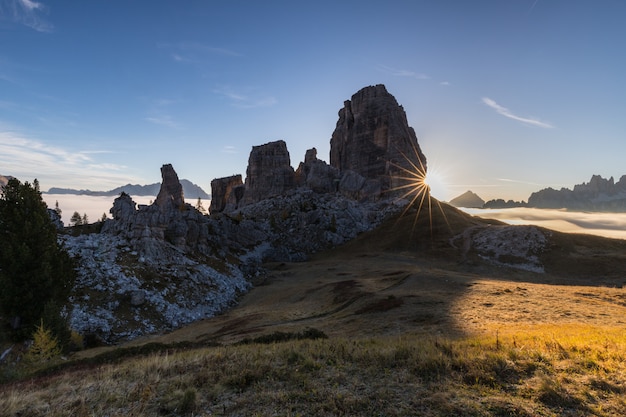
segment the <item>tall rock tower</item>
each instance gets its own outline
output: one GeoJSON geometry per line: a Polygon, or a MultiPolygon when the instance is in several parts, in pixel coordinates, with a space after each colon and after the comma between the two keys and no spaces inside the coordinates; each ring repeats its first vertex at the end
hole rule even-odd
{"type": "Polygon", "coordinates": [[[419,146],[415,132],[408,124],[405,111],[387,91],[383,84],[363,88],[353,95],[351,99],[344,102],[344,106],[339,112],[339,118],[330,142],[330,164],[342,172],[353,171],[365,178],[380,181],[383,192],[395,192],[403,194],[406,190],[401,189],[408,181],[404,179],[419,168],[424,176],[426,172],[426,158],[419,146]]]}

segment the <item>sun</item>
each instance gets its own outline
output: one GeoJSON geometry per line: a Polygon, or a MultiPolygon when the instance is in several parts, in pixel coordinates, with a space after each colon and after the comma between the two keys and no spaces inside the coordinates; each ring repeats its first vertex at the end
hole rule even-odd
{"type": "Polygon", "coordinates": [[[435,192],[438,196],[445,192],[445,182],[442,175],[435,169],[428,170],[417,149],[414,147],[415,157],[410,159],[407,155],[403,155],[405,159],[405,165],[393,164],[398,171],[398,175],[393,176],[392,181],[395,185],[392,189],[392,191],[400,192],[402,199],[410,200],[401,216],[404,216],[412,207],[416,209],[416,213],[413,226],[415,229],[420,214],[424,213],[427,217],[429,221],[431,236],[432,239],[434,230],[433,225],[433,218],[434,210],[438,208],[446,224],[450,227],[447,217],[440,201],[431,194],[435,192]]]}
{"type": "Polygon", "coordinates": [[[436,169],[429,168],[424,179],[424,183],[428,185],[430,189],[431,196],[441,201],[445,201],[448,193],[448,189],[445,177],[441,172],[436,169]]]}

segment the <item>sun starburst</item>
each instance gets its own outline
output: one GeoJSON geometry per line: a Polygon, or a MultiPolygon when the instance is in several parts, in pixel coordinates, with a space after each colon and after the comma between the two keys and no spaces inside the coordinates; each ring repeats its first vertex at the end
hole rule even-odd
{"type": "Polygon", "coordinates": [[[410,156],[400,151],[399,152],[405,160],[405,164],[391,163],[398,170],[398,174],[393,176],[393,182],[398,184],[389,190],[400,194],[400,199],[407,199],[409,201],[402,214],[403,217],[413,207],[417,207],[417,213],[413,222],[413,229],[415,229],[418,220],[422,212],[422,209],[426,208],[429,221],[429,226],[432,240],[433,236],[433,202],[437,205],[448,227],[450,227],[448,220],[439,200],[431,197],[431,190],[427,180],[427,168],[420,153],[415,144],[412,144],[413,151],[413,155],[410,156]]]}

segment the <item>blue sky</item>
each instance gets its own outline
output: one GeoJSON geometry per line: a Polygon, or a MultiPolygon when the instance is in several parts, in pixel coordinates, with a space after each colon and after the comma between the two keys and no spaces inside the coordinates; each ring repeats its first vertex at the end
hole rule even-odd
{"type": "Polygon", "coordinates": [[[331,1],[238,1],[0,0],[0,173],[29,181],[38,177],[43,191],[52,186],[106,190],[128,183],[159,182],[161,164],[172,163],[178,174],[210,190],[211,179],[245,172],[251,147],[279,139],[286,140],[294,169],[309,148],[317,147],[319,159],[329,160],[329,142],[344,101],[364,86],[383,83],[402,105],[428,159],[435,196],[446,201],[470,189],[484,198],[526,199],[531,192],[547,187],[571,187],[598,173],[605,177],[626,175],[626,46],[626,2],[619,0],[331,1]]]}

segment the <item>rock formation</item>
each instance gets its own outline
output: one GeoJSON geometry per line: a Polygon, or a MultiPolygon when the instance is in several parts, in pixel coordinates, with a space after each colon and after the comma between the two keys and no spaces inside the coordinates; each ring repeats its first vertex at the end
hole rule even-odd
{"type": "Polygon", "coordinates": [[[216,179],[212,184],[212,197],[215,202],[211,207],[211,213],[228,212],[273,196],[277,196],[299,187],[319,193],[339,193],[352,199],[361,201],[402,196],[411,191],[410,184],[424,179],[426,171],[426,159],[419,146],[415,132],[408,124],[405,112],[392,95],[388,93],[384,85],[377,85],[361,89],[348,100],[339,112],[339,120],[331,138],[330,165],[319,159],[315,148],[309,150],[295,172],[291,166],[286,144],[282,140],[253,147],[249,157],[243,196],[231,194],[236,187],[232,177],[216,179]]]}
{"type": "Polygon", "coordinates": [[[339,172],[336,168],[332,167],[325,162],[317,158],[317,150],[313,148],[306,151],[304,162],[301,162],[296,172],[296,184],[301,187],[306,187],[318,193],[330,193],[338,190],[340,177],[339,172]]]}
{"type": "MultiPolygon", "coordinates": [[[[375,180],[379,182],[381,192],[403,193],[407,190],[397,190],[407,184],[406,177],[413,177],[417,174],[424,176],[426,172],[426,159],[419,146],[415,132],[408,124],[405,112],[392,95],[388,93],[384,85],[377,85],[363,88],[352,96],[351,100],[345,101],[344,106],[339,112],[339,119],[331,139],[330,164],[343,174],[348,171],[353,171],[367,180],[375,180]]],[[[367,185],[371,193],[377,189],[370,183],[363,181],[363,185],[367,185]]],[[[354,185],[354,181],[349,182],[354,185]]]]}
{"type": "Polygon", "coordinates": [[[290,163],[290,156],[285,142],[280,140],[253,147],[249,157],[246,174],[244,194],[241,201],[242,205],[252,204],[267,198],[279,195],[295,187],[295,173],[290,163]]]}
{"type": "Polygon", "coordinates": [[[211,181],[212,196],[210,208],[210,213],[217,213],[225,211],[229,212],[237,208],[239,202],[243,196],[244,188],[241,175],[239,174],[228,177],[218,178],[211,181]]]}
{"type": "Polygon", "coordinates": [[[181,208],[185,205],[183,189],[178,177],[171,164],[166,164],[161,167],[162,180],[161,187],[156,199],[155,204],[163,209],[167,210],[172,207],[175,208],[181,208]]]}

